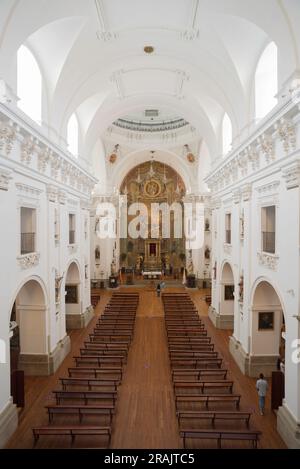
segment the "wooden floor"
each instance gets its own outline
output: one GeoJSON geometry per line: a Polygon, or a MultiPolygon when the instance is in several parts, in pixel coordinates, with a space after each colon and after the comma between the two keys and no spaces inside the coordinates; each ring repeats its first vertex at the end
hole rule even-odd
{"type": "MultiPolygon", "coordinates": [[[[119,390],[116,414],[113,421],[112,439],[111,448],[136,449],[140,448],[153,449],[183,448],[179,437],[167,350],[167,344],[164,323],[162,303],[154,291],[146,288],[130,289],[130,291],[139,291],[140,301],[136,319],[135,331],[122,384],[119,390]]],[[[286,448],[276,430],[276,416],[270,411],[270,391],[267,400],[267,411],[265,416],[260,416],[257,411],[257,394],[255,388],[255,379],[245,377],[239,370],[228,351],[228,339],[231,331],[217,331],[207,317],[207,306],[204,300],[205,291],[191,291],[191,296],[196,304],[216,347],[224,358],[224,366],[230,370],[230,375],[235,384],[235,392],[242,394],[241,410],[250,410],[254,413],[252,422],[253,426],[262,431],[263,435],[259,444],[259,448],[286,448]]],[[[31,428],[48,422],[44,406],[51,396],[51,391],[58,387],[58,377],[66,376],[66,368],[73,365],[72,356],[77,353],[84,338],[95,325],[96,317],[86,330],[71,332],[72,351],[55,374],[50,377],[26,377],[26,407],[20,414],[20,425],[8,444],[7,448],[31,448],[33,443],[31,428]]],[[[49,437],[40,440],[37,447],[44,448],[69,447],[69,439],[49,437]]],[[[102,291],[101,300],[96,309],[97,316],[101,313],[111,294],[110,292],[102,291]]],[[[97,447],[97,441],[88,441],[87,447],[97,447]]],[[[185,290],[173,288],[164,291],[183,291],[185,290]]]]}

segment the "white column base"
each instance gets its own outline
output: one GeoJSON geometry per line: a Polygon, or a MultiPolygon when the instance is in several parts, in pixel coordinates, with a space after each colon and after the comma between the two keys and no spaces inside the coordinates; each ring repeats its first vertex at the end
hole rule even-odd
{"type": "Polygon", "coordinates": [[[232,315],[219,314],[214,307],[210,307],[208,313],[208,315],[211,321],[217,329],[226,329],[233,330],[234,326],[234,316],[232,315]]]}
{"type": "Polygon", "coordinates": [[[57,345],[55,349],[49,354],[21,354],[19,358],[19,369],[24,371],[25,375],[30,376],[47,376],[53,374],[58,368],[65,358],[69,353],[71,349],[70,337],[67,334],[57,345]]]}
{"type": "Polygon", "coordinates": [[[277,430],[280,435],[290,450],[291,449],[300,449],[300,422],[297,422],[294,417],[290,412],[284,402],[283,405],[278,409],[277,418],[277,430]]]}
{"type": "Polygon", "coordinates": [[[7,404],[0,414],[0,449],[5,447],[5,445],[8,441],[17,428],[18,424],[18,415],[17,408],[15,404],[14,405],[11,397],[7,404]]]}
{"type": "Polygon", "coordinates": [[[231,336],[229,340],[229,348],[230,352],[243,374],[252,377],[258,377],[261,372],[267,377],[271,377],[273,371],[277,371],[277,365],[278,355],[248,355],[243,348],[241,343],[237,341],[235,337],[231,336]]]}
{"type": "MultiPolygon", "coordinates": [[[[74,329],[82,329],[86,327],[94,317],[94,310],[92,306],[91,306],[87,308],[86,308],[85,312],[80,314],[66,314],[66,326],[67,330],[74,329]]],[[[116,288],[112,289],[116,291],[116,288]]]]}

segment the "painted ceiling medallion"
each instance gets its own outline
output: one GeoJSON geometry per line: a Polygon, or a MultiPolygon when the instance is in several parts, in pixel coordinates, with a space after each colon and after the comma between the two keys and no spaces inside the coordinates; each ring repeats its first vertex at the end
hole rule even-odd
{"type": "Polygon", "coordinates": [[[144,48],[144,52],[148,54],[150,54],[154,52],[154,47],[152,46],[145,46],[144,48]]]}

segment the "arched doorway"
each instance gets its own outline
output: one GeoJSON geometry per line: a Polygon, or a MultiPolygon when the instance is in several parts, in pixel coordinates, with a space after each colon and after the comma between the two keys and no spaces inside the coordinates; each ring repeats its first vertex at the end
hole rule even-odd
{"type": "Polygon", "coordinates": [[[261,372],[270,377],[272,372],[278,368],[278,363],[279,359],[285,359],[285,322],[283,308],[278,294],[273,286],[267,280],[262,280],[256,286],[253,293],[252,308],[252,316],[250,340],[250,376],[256,376],[261,372]]]}
{"type": "Polygon", "coordinates": [[[220,306],[219,323],[216,327],[223,329],[233,329],[234,325],[234,296],[235,292],[233,271],[231,265],[227,262],[225,262],[222,269],[220,283],[220,306]]]}
{"type": "Polygon", "coordinates": [[[10,319],[10,356],[11,378],[11,393],[15,403],[19,406],[24,406],[24,384],[23,373],[27,375],[37,375],[48,374],[44,372],[44,358],[47,353],[47,335],[46,306],[45,295],[41,285],[36,279],[30,279],[20,289],[17,295],[12,308],[10,319]]]}
{"type": "Polygon", "coordinates": [[[69,266],[66,274],[65,283],[65,302],[66,324],[66,329],[71,329],[80,328],[81,325],[78,326],[81,320],[81,309],[80,286],[80,272],[77,264],[74,260],[69,266]]]}

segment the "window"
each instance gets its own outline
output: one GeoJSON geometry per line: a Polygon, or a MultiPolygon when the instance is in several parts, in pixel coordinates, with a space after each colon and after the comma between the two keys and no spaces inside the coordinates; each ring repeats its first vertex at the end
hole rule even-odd
{"type": "Polygon", "coordinates": [[[17,92],[19,100],[18,103],[19,108],[38,124],[41,124],[42,116],[42,79],[40,70],[35,58],[28,48],[23,45],[19,49],[17,55],[17,92]]]}
{"type": "Polygon", "coordinates": [[[231,244],[231,214],[229,213],[225,215],[225,243],[230,244],[231,244]]]}
{"type": "Polygon", "coordinates": [[[232,138],[232,126],[231,121],[227,113],[225,113],[222,123],[222,145],[223,155],[225,155],[231,150],[232,138]]]}
{"type": "Polygon", "coordinates": [[[78,120],[75,114],[73,113],[69,120],[67,130],[67,137],[68,147],[69,151],[74,155],[72,156],[78,156],[78,138],[79,134],[78,125],[78,120]]]}
{"type": "Polygon", "coordinates": [[[257,119],[263,118],[277,103],[277,98],[275,97],[278,91],[277,62],[277,45],[272,41],[265,49],[261,56],[256,69],[255,78],[255,111],[257,119]]]}
{"type": "Polygon", "coordinates": [[[74,244],[75,242],[75,214],[69,214],[69,244],[74,244]]]}
{"type": "Polygon", "coordinates": [[[21,207],[21,243],[20,250],[22,255],[30,253],[35,252],[36,248],[36,210],[31,208],[21,207]]]}
{"type": "Polygon", "coordinates": [[[230,301],[234,300],[234,285],[225,285],[224,288],[224,300],[229,301],[230,301]]]}
{"type": "Polygon", "coordinates": [[[68,304],[78,304],[78,290],[77,285],[66,285],[65,288],[66,295],[65,298],[65,303],[68,304]]]}
{"type": "Polygon", "coordinates": [[[261,221],[262,243],[262,251],[270,253],[275,253],[275,231],[276,213],[275,206],[269,206],[267,207],[263,207],[261,213],[261,221]]]}

